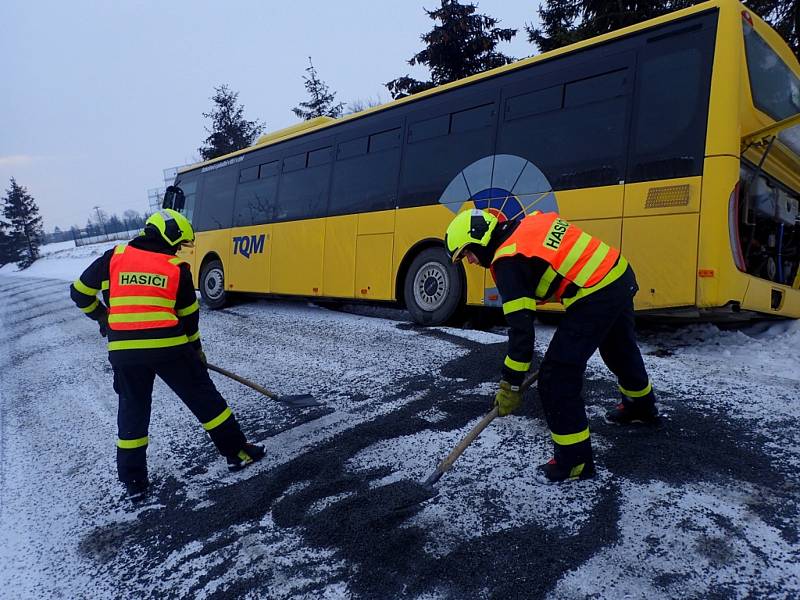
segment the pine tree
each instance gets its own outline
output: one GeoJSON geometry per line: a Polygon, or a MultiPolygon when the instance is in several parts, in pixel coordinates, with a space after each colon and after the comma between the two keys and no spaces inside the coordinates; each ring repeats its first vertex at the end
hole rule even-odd
{"type": "Polygon", "coordinates": [[[16,261],[18,259],[18,255],[12,242],[13,239],[8,230],[8,226],[4,221],[0,220],[0,266],[16,261]]]}
{"type": "Polygon", "coordinates": [[[209,160],[250,146],[264,130],[264,124],[257,121],[249,121],[244,118],[244,106],[237,104],[238,92],[232,91],[224,84],[215,88],[215,94],[211,99],[214,105],[211,111],[202,115],[212,120],[212,127],[206,129],[208,136],[198,150],[203,160],[209,160]]]}
{"type": "Polygon", "coordinates": [[[39,247],[44,233],[42,225],[42,219],[34,199],[23,186],[18,185],[13,176],[10,181],[12,187],[7,190],[3,208],[3,214],[10,224],[10,233],[11,243],[17,264],[21,269],[28,268],[39,256],[39,247]]]}
{"type": "Polygon", "coordinates": [[[311,57],[309,57],[309,67],[305,69],[309,76],[303,76],[304,81],[304,85],[309,96],[309,100],[305,102],[301,102],[298,107],[293,108],[292,111],[296,116],[304,120],[309,120],[316,117],[325,116],[337,118],[343,113],[344,103],[340,103],[334,104],[335,97],[335,93],[329,91],[327,84],[320,80],[312,61],[311,57]]]}
{"type": "Polygon", "coordinates": [[[391,95],[395,99],[507,64],[515,60],[495,50],[500,41],[510,41],[517,33],[516,29],[497,28],[498,20],[482,14],[476,14],[477,5],[460,3],[456,0],[442,0],[439,8],[425,11],[431,19],[440,23],[434,26],[433,30],[420,37],[427,47],[407,61],[410,66],[421,64],[430,68],[431,81],[419,81],[406,74],[385,84],[391,95]]]}
{"type": "MultiPolygon", "coordinates": [[[[699,3],[702,0],[665,0],[661,2],[652,2],[645,0],[547,0],[539,9],[541,28],[526,25],[528,40],[544,52],[641,22],[655,17],[699,3]]],[[[748,0],[746,5],[768,22],[787,41],[796,55],[800,46],[800,0],[748,0]]]]}
{"type": "Polygon", "coordinates": [[[800,58],[800,0],[748,0],[744,3],[773,27],[788,44],[797,57],[800,58]]]}

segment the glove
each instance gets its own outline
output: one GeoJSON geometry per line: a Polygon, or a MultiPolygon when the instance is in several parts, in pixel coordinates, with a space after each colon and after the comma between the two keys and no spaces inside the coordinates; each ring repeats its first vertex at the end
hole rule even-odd
{"type": "Polygon", "coordinates": [[[98,316],[97,323],[98,321],[100,335],[105,338],[107,337],[108,321],[108,316],[107,312],[103,312],[98,316]]]}
{"type": "Polygon", "coordinates": [[[200,347],[198,350],[197,348],[197,353],[200,360],[204,366],[207,366],[207,360],[206,356],[204,352],[200,347]]]}
{"type": "Polygon", "coordinates": [[[500,416],[507,416],[518,408],[521,404],[522,396],[519,386],[512,385],[505,380],[501,380],[495,396],[494,405],[498,407],[500,416]]]}

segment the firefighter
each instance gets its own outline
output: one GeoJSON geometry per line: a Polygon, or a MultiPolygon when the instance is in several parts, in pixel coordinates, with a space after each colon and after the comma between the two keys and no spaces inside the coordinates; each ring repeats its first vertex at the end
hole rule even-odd
{"type": "Polygon", "coordinates": [[[598,348],[604,362],[617,378],[622,397],[620,403],[604,415],[607,422],[620,425],[639,423],[655,425],[659,420],[654,393],[635,338],[633,298],[638,289],[634,272],[620,252],[564,220],[556,213],[534,213],[520,220],[499,222],[497,217],[485,211],[474,209],[457,214],[447,229],[444,243],[454,263],[463,259],[490,269],[502,300],[503,311],[509,327],[509,343],[494,401],[502,417],[512,412],[521,404],[520,386],[533,358],[534,342],[534,316],[537,303],[560,301],[566,310],[539,367],[538,390],[554,447],[553,459],[538,468],[548,482],[591,478],[595,473],[588,422],[581,394],[586,363],[598,348]]]}
{"type": "Polygon", "coordinates": [[[226,458],[229,470],[236,471],[262,458],[265,454],[264,447],[248,443],[229,407],[209,377],[199,332],[199,310],[189,265],[175,255],[180,246],[193,244],[194,232],[188,219],[173,209],[163,209],[148,218],[143,232],[126,244],[118,245],[93,262],[70,287],[70,295],[79,309],[98,323],[101,335],[108,338],[109,359],[114,373],[114,389],[119,397],[118,418],[117,465],[119,479],[125,486],[128,498],[136,503],[145,497],[149,484],[146,461],[153,384],[156,374],[177,394],[200,422],[220,453],[226,458]],[[102,289],[102,303],[96,296],[102,289]]]}

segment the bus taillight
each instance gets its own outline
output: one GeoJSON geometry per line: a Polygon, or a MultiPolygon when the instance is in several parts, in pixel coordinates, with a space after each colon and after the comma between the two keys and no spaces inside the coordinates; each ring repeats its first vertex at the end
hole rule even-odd
{"type": "Polygon", "coordinates": [[[746,272],[746,266],[741,245],[741,240],[739,226],[739,206],[741,183],[737,182],[729,198],[729,234],[731,247],[736,267],[742,272],[746,272]]]}

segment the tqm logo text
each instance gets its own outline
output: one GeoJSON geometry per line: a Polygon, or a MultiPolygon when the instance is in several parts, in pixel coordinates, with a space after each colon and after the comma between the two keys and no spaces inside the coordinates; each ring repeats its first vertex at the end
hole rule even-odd
{"type": "Polygon", "coordinates": [[[265,234],[258,235],[254,235],[248,236],[239,236],[233,237],[233,255],[239,254],[245,258],[249,258],[251,254],[258,254],[264,252],[265,234]]]}

